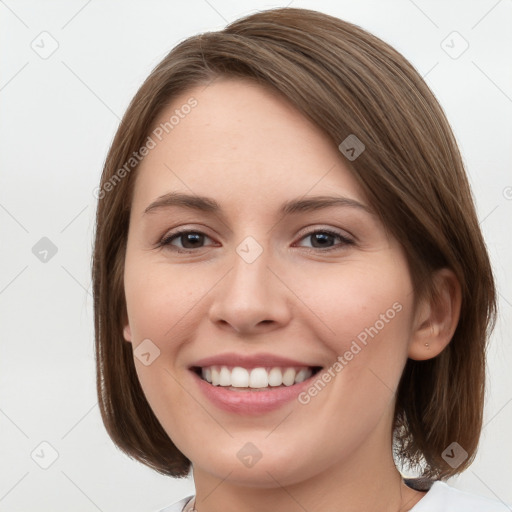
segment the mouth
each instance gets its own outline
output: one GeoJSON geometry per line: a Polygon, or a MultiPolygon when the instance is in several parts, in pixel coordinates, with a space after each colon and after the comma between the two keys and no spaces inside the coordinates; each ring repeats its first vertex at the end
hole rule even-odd
{"type": "Polygon", "coordinates": [[[275,354],[267,353],[244,354],[231,352],[219,354],[194,361],[188,368],[193,379],[194,385],[212,405],[225,411],[239,415],[259,415],[276,410],[296,400],[300,393],[312,384],[314,378],[322,370],[323,366],[308,364],[306,356],[302,361],[275,354]]]}
{"type": "Polygon", "coordinates": [[[194,366],[190,368],[202,381],[211,385],[231,391],[240,392],[257,392],[278,390],[284,388],[292,387],[309,379],[318,373],[323,368],[319,366],[269,366],[251,367],[220,365],[211,365],[207,366],[194,366]]]}

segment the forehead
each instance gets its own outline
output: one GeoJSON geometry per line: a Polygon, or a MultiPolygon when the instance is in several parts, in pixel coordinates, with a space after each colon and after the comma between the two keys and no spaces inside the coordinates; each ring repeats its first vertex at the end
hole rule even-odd
{"type": "Polygon", "coordinates": [[[279,200],[286,196],[302,196],[309,192],[317,194],[333,193],[361,199],[363,195],[335,143],[318,127],[300,112],[278,92],[245,79],[221,78],[209,84],[191,88],[178,96],[162,111],[152,128],[151,135],[156,145],[144,158],[137,171],[134,202],[149,201],[162,194],[172,190],[179,190],[200,195],[216,196],[220,201],[237,198],[245,202],[279,200]]]}

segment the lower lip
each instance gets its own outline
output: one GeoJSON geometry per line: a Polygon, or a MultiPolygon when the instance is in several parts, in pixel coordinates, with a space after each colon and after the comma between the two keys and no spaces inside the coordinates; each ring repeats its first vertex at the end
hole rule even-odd
{"type": "Polygon", "coordinates": [[[267,391],[233,391],[220,386],[215,386],[200,378],[195,372],[191,372],[200,390],[213,404],[222,409],[229,412],[248,415],[253,414],[255,415],[275,410],[296,398],[305,389],[310,385],[316,374],[302,382],[290,386],[286,386],[271,388],[267,391]]]}

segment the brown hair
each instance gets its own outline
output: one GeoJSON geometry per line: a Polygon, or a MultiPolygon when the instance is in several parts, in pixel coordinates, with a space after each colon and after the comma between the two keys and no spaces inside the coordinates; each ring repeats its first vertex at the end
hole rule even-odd
{"type": "Polygon", "coordinates": [[[158,115],[173,98],[194,86],[206,84],[216,77],[245,77],[279,92],[323,130],[336,146],[354,133],[366,148],[356,160],[346,162],[389,231],[396,237],[406,252],[417,298],[423,294],[434,296],[433,271],[446,266],[454,271],[462,287],[461,316],[452,340],[440,355],[427,361],[407,361],[397,392],[393,430],[395,455],[399,462],[420,469],[423,476],[440,480],[464,471],[474,459],[481,429],[484,397],[486,340],[494,324],[496,304],[493,276],[460,153],[442,108],[413,66],[389,45],[359,27],[326,14],[304,9],[280,8],[255,13],[231,23],[224,30],[196,35],[178,44],[151,73],[130,103],[108,153],[101,179],[93,260],[93,276],[98,398],[103,421],[111,438],[124,452],[161,473],[177,477],[188,475],[190,461],[177,449],[160,424],[146,400],[135,371],[131,344],[124,341],[122,332],[126,317],[123,276],[132,192],[136,167],[130,172],[125,165],[135,151],[142,147],[158,115]],[[470,456],[455,469],[442,460],[442,452],[455,440],[470,456]]]}

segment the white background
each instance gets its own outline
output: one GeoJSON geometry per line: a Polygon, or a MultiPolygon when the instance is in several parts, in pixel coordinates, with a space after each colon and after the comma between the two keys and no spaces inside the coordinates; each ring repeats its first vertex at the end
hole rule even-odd
{"type": "Polygon", "coordinates": [[[500,319],[489,350],[489,382],[484,429],[478,459],[464,475],[448,482],[453,486],[512,503],[512,371],[511,315],[512,311],[512,249],[511,224],[512,204],[511,143],[512,137],[511,0],[451,1],[400,0],[392,1],[304,1],[280,2],[212,0],[166,1],[7,1],[0,1],[0,164],[2,184],[0,188],[1,256],[0,291],[1,323],[0,394],[0,511],[153,511],[193,492],[192,482],[164,477],[125,456],[116,449],[104,430],[97,406],[93,352],[93,328],[90,266],[95,200],[93,195],[109,145],[127,104],[152,68],[182,39],[203,31],[218,30],[242,15],[268,8],[288,5],[320,10],[359,25],[390,43],[413,63],[435,93],[446,112],[461,147],[475,195],[480,221],[492,258],[500,295],[500,319]],[[58,253],[42,263],[31,250],[42,237],[49,237],[58,253]],[[48,49],[58,43],[56,51],[44,60],[31,46],[48,49]],[[448,55],[462,49],[463,41],[451,32],[457,31],[470,45],[458,59],[448,55]],[[59,456],[47,470],[37,465],[51,462],[52,449],[39,443],[48,441],[59,456]]]}

